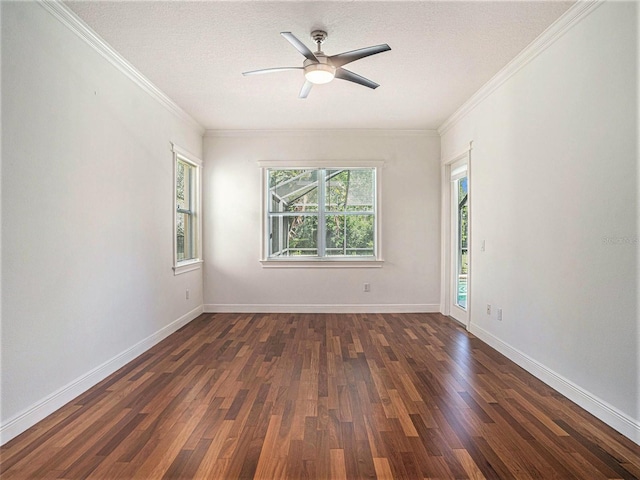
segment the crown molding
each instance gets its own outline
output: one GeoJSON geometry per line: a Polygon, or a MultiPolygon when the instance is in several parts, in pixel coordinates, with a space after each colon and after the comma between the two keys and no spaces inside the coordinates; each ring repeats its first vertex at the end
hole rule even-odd
{"type": "Polygon", "coordinates": [[[435,130],[369,129],[298,129],[266,130],[244,130],[240,129],[234,130],[223,130],[209,129],[204,132],[204,137],[307,137],[346,136],[380,137],[391,136],[432,137],[440,137],[439,133],[435,130]]]}
{"type": "Polygon", "coordinates": [[[437,130],[440,136],[444,134],[482,102],[504,83],[545,50],[559,39],[568,31],[602,4],[606,0],[579,0],[544,31],[531,43],[475,93],[445,121],[437,130]]]}
{"type": "Polygon", "coordinates": [[[72,11],[59,0],[39,0],[38,3],[47,11],[115,67],[169,111],[198,130],[201,135],[206,129],[151,82],[140,72],[98,35],[72,11]]]}

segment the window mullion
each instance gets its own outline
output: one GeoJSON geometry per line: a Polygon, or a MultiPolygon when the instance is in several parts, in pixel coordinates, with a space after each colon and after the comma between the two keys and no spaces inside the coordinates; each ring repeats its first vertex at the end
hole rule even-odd
{"type": "Polygon", "coordinates": [[[326,236],[325,213],[325,206],[326,184],[325,180],[326,176],[326,170],[320,169],[318,173],[318,229],[317,233],[318,237],[317,239],[318,255],[320,257],[325,257],[326,253],[326,236]]]}

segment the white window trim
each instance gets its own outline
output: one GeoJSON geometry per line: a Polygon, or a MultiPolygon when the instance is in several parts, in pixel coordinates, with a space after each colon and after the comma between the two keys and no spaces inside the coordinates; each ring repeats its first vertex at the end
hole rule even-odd
{"type": "Polygon", "coordinates": [[[172,158],[173,164],[173,265],[174,275],[178,275],[192,271],[201,269],[203,264],[202,251],[202,172],[203,164],[202,160],[178,145],[171,143],[172,158]],[[176,196],[177,168],[177,162],[179,159],[196,167],[196,180],[195,185],[196,207],[195,212],[196,230],[196,258],[182,261],[178,261],[177,256],[177,220],[176,216],[177,204],[176,196]]]}
{"type": "Polygon", "coordinates": [[[379,268],[383,266],[384,260],[382,254],[382,171],[384,167],[384,161],[377,160],[373,161],[350,160],[340,161],[274,161],[270,160],[256,162],[261,172],[261,223],[260,262],[263,268],[379,268]],[[373,258],[367,257],[348,259],[341,257],[323,257],[311,258],[305,257],[269,258],[268,253],[267,233],[268,225],[266,220],[268,207],[267,200],[267,171],[270,167],[282,169],[293,168],[334,169],[339,168],[374,168],[376,181],[375,216],[375,250],[373,258]]]}

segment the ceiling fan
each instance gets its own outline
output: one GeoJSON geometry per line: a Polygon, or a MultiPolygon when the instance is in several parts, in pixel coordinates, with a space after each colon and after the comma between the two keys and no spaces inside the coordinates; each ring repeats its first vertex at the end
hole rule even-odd
{"type": "Polygon", "coordinates": [[[311,37],[317,45],[317,52],[313,52],[294,35],[290,32],[281,32],[282,36],[288,41],[306,58],[302,67],[279,67],[243,72],[243,76],[293,70],[304,70],[305,82],[299,94],[299,98],[307,98],[314,84],[322,84],[330,82],[335,78],[353,82],[374,89],[380,85],[347,69],[342,66],[365,57],[391,50],[387,44],[383,44],[350,51],[331,56],[327,56],[321,49],[321,45],[327,38],[327,32],[320,30],[311,31],[311,37]]]}

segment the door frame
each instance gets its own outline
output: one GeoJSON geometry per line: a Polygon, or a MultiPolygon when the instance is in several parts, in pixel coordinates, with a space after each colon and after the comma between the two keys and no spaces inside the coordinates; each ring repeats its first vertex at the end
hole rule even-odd
{"type": "Polygon", "coordinates": [[[466,160],[467,164],[468,194],[468,252],[469,272],[467,278],[467,298],[466,321],[462,321],[453,317],[456,321],[461,322],[468,331],[471,324],[471,300],[472,250],[473,237],[472,232],[472,211],[473,207],[471,173],[471,155],[473,142],[469,142],[468,147],[451,157],[443,159],[441,163],[441,285],[440,311],[443,315],[451,316],[453,303],[453,281],[454,259],[451,254],[455,240],[452,235],[452,224],[451,220],[453,212],[452,195],[451,168],[453,164],[466,160]]]}

